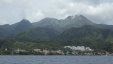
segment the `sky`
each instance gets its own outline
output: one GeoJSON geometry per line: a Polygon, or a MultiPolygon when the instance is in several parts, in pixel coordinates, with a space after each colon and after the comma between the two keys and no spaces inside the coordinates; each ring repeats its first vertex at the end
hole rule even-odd
{"type": "Polygon", "coordinates": [[[63,19],[67,17],[67,16],[78,15],[83,15],[85,16],[92,21],[96,23],[100,23],[105,24],[113,25],[113,0],[0,0],[0,25],[5,24],[13,24],[17,22],[18,22],[23,19],[27,19],[31,21],[32,22],[36,22],[46,17],[56,18],[59,19],[63,19]]]}

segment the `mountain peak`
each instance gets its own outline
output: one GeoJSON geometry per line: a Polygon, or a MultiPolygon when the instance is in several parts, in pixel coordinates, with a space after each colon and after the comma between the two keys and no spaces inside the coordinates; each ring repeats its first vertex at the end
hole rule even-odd
{"type": "Polygon", "coordinates": [[[28,25],[29,24],[30,25],[31,24],[29,20],[25,19],[22,19],[21,21],[14,24],[12,25],[28,25]]]}
{"type": "Polygon", "coordinates": [[[95,23],[94,23],[84,16],[82,15],[75,15],[73,16],[69,16],[65,19],[64,20],[67,26],[70,27],[68,26],[75,27],[80,27],[86,25],[95,25],[95,23]]]}
{"type": "Polygon", "coordinates": [[[21,27],[27,27],[32,25],[29,20],[25,19],[22,19],[21,21],[12,25],[12,26],[21,27]]]}
{"type": "Polygon", "coordinates": [[[74,16],[69,16],[65,19],[80,19],[85,18],[86,20],[86,17],[82,15],[72,15],[74,16]]]}
{"type": "Polygon", "coordinates": [[[30,21],[26,19],[22,19],[19,23],[30,23],[30,21]]]}
{"type": "Polygon", "coordinates": [[[54,18],[47,17],[41,20],[42,21],[53,21],[58,19],[54,18]]]}

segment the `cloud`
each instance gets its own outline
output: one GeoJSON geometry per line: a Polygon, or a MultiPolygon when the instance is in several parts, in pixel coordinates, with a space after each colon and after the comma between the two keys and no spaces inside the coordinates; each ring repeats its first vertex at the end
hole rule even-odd
{"type": "Polygon", "coordinates": [[[82,3],[88,4],[91,5],[89,4],[93,5],[100,4],[100,0],[72,0],[73,2],[82,3]]]}
{"type": "Polygon", "coordinates": [[[108,4],[110,3],[102,3],[104,4],[100,4],[94,7],[92,6],[91,5],[87,11],[86,15],[90,15],[88,17],[90,18],[94,21],[98,23],[111,24],[113,24],[113,18],[112,20],[113,14],[113,3],[108,4]]]}
{"type": "Polygon", "coordinates": [[[85,15],[88,18],[94,22],[98,23],[113,24],[113,18],[112,20],[113,14],[113,0],[0,0],[0,24],[5,24],[7,23],[12,24],[18,22],[22,19],[25,18],[31,21],[31,22],[35,22],[40,20],[46,17],[51,17],[61,19],[66,17],[70,15],[81,14],[85,15]]]}

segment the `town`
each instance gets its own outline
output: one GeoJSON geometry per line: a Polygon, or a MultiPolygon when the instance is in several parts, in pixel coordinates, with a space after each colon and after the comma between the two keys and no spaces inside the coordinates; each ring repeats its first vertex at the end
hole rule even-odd
{"type": "Polygon", "coordinates": [[[41,48],[31,49],[32,50],[17,48],[19,49],[10,49],[6,48],[4,49],[0,49],[0,54],[3,55],[78,55],[76,56],[83,55],[93,56],[96,55],[113,55],[113,54],[105,51],[96,51],[90,48],[91,47],[79,46],[64,46],[63,49],[54,50],[46,49],[48,48],[39,49],[41,48]]]}

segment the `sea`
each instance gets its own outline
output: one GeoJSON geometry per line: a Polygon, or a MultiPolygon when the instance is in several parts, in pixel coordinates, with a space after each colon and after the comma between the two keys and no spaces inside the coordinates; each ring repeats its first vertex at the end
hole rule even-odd
{"type": "Polygon", "coordinates": [[[51,56],[45,56],[31,55],[1,55],[0,58],[0,64],[113,64],[113,56],[66,56],[60,55],[62,56],[58,55],[60,56],[53,56],[55,55],[51,56]]]}

